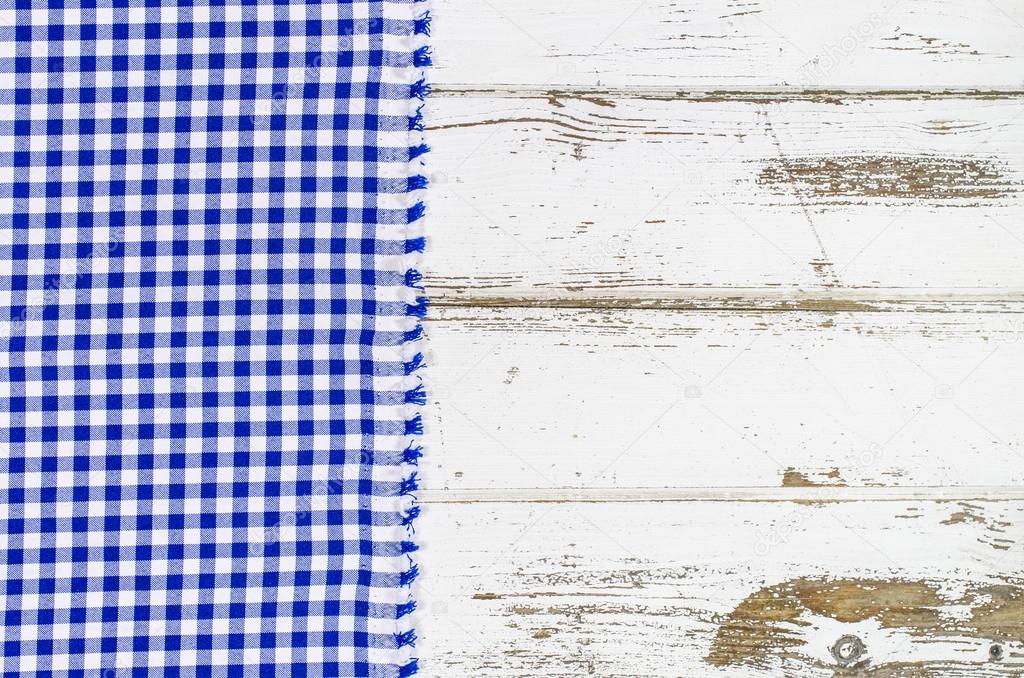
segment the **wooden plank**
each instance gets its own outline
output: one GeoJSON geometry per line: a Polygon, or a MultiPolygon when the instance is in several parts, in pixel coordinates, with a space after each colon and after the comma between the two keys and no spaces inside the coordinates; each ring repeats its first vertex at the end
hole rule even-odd
{"type": "Polygon", "coordinates": [[[708,89],[765,87],[834,88],[852,87],[919,88],[1021,88],[1024,57],[1024,5],[1006,0],[864,0],[855,4],[836,0],[585,0],[437,0],[434,10],[444,28],[432,38],[437,56],[431,79],[445,85],[543,85],[632,87],[641,86],[708,89]]]}
{"type": "Polygon", "coordinates": [[[793,504],[653,503],[640,504],[432,505],[418,522],[423,572],[418,588],[421,666],[425,676],[665,676],[814,678],[819,677],[986,678],[1019,676],[1024,666],[1024,582],[1018,576],[1024,564],[1024,506],[1020,503],[793,504]]]}
{"type": "Polygon", "coordinates": [[[572,98],[439,99],[432,103],[431,254],[428,261],[431,296],[442,303],[493,304],[498,300],[572,299],[597,294],[638,305],[696,291],[727,298],[748,289],[754,294],[868,288],[882,290],[882,299],[917,293],[968,295],[995,289],[1019,299],[1024,291],[1024,237],[1021,187],[1024,183],[1024,99],[778,101],[572,98]]]}
{"type": "Polygon", "coordinates": [[[1016,303],[1016,312],[720,312],[716,311],[435,308],[427,324],[430,369],[425,373],[432,402],[427,409],[428,455],[424,462],[425,487],[461,491],[537,488],[587,490],[653,488],[701,488],[856,487],[1007,487],[1024,482],[1024,445],[1019,424],[1020,365],[1024,359],[1024,307],[1016,303]]]}

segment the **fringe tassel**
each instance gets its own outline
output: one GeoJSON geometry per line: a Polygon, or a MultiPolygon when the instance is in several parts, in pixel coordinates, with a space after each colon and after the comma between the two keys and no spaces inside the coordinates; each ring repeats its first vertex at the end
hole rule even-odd
{"type": "Polygon", "coordinates": [[[403,451],[403,462],[412,465],[418,465],[418,461],[422,456],[422,446],[411,444],[403,451]]]}
{"type": "Polygon", "coordinates": [[[403,479],[400,487],[399,496],[409,496],[418,489],[418,478],[417,473],[413,472],[409,477],[403,479]]]}
{"type": "Polygon", "coordinates": [[[413,160],[425,154],[430,152],[430,147],[426,144],[418,144],[410,147],[409,152],[409,159],[413,160]]]}
{"type": "Polygon", "coordinates": [[[412,419],[405,421],[405,435],[412,436],[418,436],[423,435],[423,423],[421,414],[417,414],[412,419]]]}
{"type": "Polygon", "coordinates": [[[425,405],[427,400],[426,390],[422,384],[418,384],[415,388],[405,391],[405,402],[408,404],[413,404],[421,406],[425,405]]]}
{"type": "Polygon", "coordinates": [[[417,67],[426,67],[432,65],[432,61],[431,50],[429,46],[424,46],[419,48],[413,52],[413,64],[417,67]]]}
{"type": "Polygon", "coordinates": [[[420,318],[424,318],[427,312],[428,302],[426,297],[421,296],[416,299],[415,304],[407,304],[406,311],[406,315],[420,318]]]}
{"type": "Polygon", "coordinates": [[[422,110],[424,106],[419,106],[413,116],[409,117],[409,130],[422,132],[424,131],[423,116],[422,110]]]}
{"type": "Polygon", "coordinates": [[[400,573],[399,582],[401,586],[408,586],[412,584],[419,575],[419,568],[414,563],[410,569],[400,573]]]}
{"type": "Polygon", "coordinates": [[[405,332],[403,336],[403,341],[407,343],[417,341],[421,339],[423,334],[423,328],[421,324],[417,324],[413,329],[405,332]]]}
{"type": "Polygon", "coordinates": [[[395,635],[396,648],[400,648],[408,646],[415,646],[416,638],[415,629],[410,629],[406,631],[395,635]]]}
{"type": "Polygon", "coordinates": [[[429,9],[420,17],[414,20],[414,34],[421,35],[430,36],[432,18],[429,9]]]}
{"type": "Polygon", "coordinates": [[[405,253],[420,253],[424,251],[426,242],[424,237],[418,237],[405,240],[405,253]]]}
{"type": "Polygon", "coordinates": [[[422,78],[410,86],[410,97],[418,99],[422,101],[426,99],[430,94],[432,90],[430,84],[426,82],[425,78],[422,78]]]}
{"type": "Polygon", "coordinates": [[[413,599],[405,603],[402,603],[396,606],[396,619],[399,619],[412,613],[416,608],[416,603],[413,599]]]}
{"type": "Polygon", "coordinates": [[[405,278],[405,286],[417,289],[422,289],[419,284],[422,280],[422,273],[415,268],[411,268],[406,271],[405,278]]]}
{"type": "Polygon", "coordinates": [[[407,221],[410,223],[414,222],[422,218],[425,214],[425,205],[421,200],[407,210],[407,221]]]}
{"type": "Polygon", "coordinates": [[[404,371],[406,376],[410,375],[420,369],[424,366],[424,358],[422,353],[418,353],[413,356],[412,360],[404,363],[404,371]]]}
{"type": "Polygon", "coordinates": [[[414,505],[408,510],[407,514],[403,517],[402,522],[403,526],[411,526],[415,521],[419,517],[421,510],[419,506],[414,505]]]}

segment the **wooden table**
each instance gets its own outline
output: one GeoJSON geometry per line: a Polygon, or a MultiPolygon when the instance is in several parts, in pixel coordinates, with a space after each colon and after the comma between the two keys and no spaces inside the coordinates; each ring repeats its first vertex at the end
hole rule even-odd
{"type": "Polygon", "coordinates": [[[420,656],[426,676],[775,676],[1024,676],[1024,1],[1006,0],[435,0],[433,94],[428,106],[431,179],[427,283],[433,306],[427,325],[430,399],[421,502],[420,656]]]}

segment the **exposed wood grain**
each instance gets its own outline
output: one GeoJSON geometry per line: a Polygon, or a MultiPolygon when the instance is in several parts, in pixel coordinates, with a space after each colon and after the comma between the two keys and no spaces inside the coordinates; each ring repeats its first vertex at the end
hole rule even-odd
{"type": "MultiPolygon", "coordinates": [[[[817,199],[864,197],[887,198],[919,198],[923,200],[964,199],[984,199],[1004,197],[1018,190],[1018,185],[1008,184],[998,164],[986,159],[933,157],[928,155],[914,156],[849,156],[783,158],[767,162],[758,176],[758,183],[784,195],[795,193],[817,199]]],[[[935,121],[936,128],[949,132],[951,122],[935,121]]]]}
{"type": "Polygon", "coordinates": [[[767,668],[778,658],[800,657],[799,652],[807,643],[801,628],[810,624],[815,617],[850,625],[872,623],[885,632],[897,631],[932,643],[955,642],[974,646],[967,661],[918,662],[913,665],[872,667],[863,638],[849,634],[856,649],[832,658],[846,670],[861,675],[894,675],[943,676],[954,670],[965,673],[982,669],[1004,653],[1003,641],[1019,645],[1024,642],[1024,590],[1018,583],[968,584],[955,593],[942,591],[943,583],[920,580],[883,579],[836,579],[818,577],[791,579],[759,590],[749,595],[727,615],[717,631],[706,661],[712,665],[724,667],[742,665],[767,668]],[[971,640],[989,644],[987,657],[971,640]],[[963,608],[967,613],[956,616],[949,614],[952,608],[963,608]]]}
{"type": "Polygon", "coordinates": [[[841,470],[836,467],[826,470],[800,470],[790,467],[783,472],[782,487],[845,487],[847,483],[843,482],[841,470]]]}
{"type": "Polygon", "coordinates": [[[871,288],[970,295],[985,289],[1000,297],[1024,291],[1024,100],[865,100],[768,102],[564,98],[552,97],[437,100],[433,103],[434,185],[431,192],[432,242],[428,281],[435,299],[471,303],[485,294],[490,302],[579,299],[586,294],[666,304],[696,291],[714,289],[719,297],[798,292],[871,288]]]}
{"type": "Polygon", "coordinates": [[[1024,582],[1015,576],[1024,566],[1024,506],[1021,502],[971,505],[980,522],[948,520],[964,509],[956,504],[930,502],[829,504],[741,504],[692,502],[677,504],[433,505],[424,512],[420,528],[430,568],[421,591],[423,666],[427,676],[704,676],[801,678],[871,676],[931,678],[1012,677],[1024,672],[1024,582]],[[843,636],[856,635],[866,647],[862,658],[844,669],[829,650],[843,636]],[[993,533],[1006,539],[1006,550],[991,547],[993,533]]]}
{"type": "Polygon", "coordinates": [[[887,312],[726,313],[697,311],[440,308],[429,319],[429,389],[434,397],[427,422],[429,455],[424,468],[426,488],[459,490],[537,488],[781,488],[794,471],[812,478],[835,469],[848,486],[1010,486],[1024,481],[1024,441],[1019,424],[1024,331],[1019,314],[887,312]]]}
{"type": "Polygon", "coordinates": [[[633,0],[564,0],[555,3],[530,0],[436,0],[435,9],[447,28],[434,38],[437,56],[433,77],[438,83],[479,85],[658,86],[731,88],[795,86],[826,88],[854,87],[909,88],[1021,88],[1024,56],[1024,6],[1007,0],[870,0],[854,3],[837,0],[633,0]]]}
{"type": "Polygon", "coordinates": [[[779,313],[822,312],[865,313],[917,312],[940,313],[987,313],[1014,314],[1024,312],[1024,289],[1002,288],[953,289],[848,287],[827,289],[683,288],[621,289],[617,288],[573,289],[514,287],[506,291],[492,279],[492,285],[473,286],[468,280],[465,287],[430,287],[431,303],[438,308],[515,308],[591,310],[654,309],[678,311],[713,311],[779,313]]]}

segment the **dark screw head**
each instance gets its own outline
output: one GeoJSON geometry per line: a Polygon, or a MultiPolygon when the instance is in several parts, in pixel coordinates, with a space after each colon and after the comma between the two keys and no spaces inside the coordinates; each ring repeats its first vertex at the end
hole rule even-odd
{"type": "Polygon", "coordinates": [[[1004,650],[1002,646],[998,644],[992,644],[989,649],[989,658],[993,661],[998,661],[1002,659],[1004,655],[1004,650]]]}
{"type": "Polygon", "coordinates": [[[854,664],[863,657],[866,652],[866,646],[860,638],[854,635],[845,635],[838,639],[830,649],[830,653],[840,666],[847,667],[854,664]]]}

